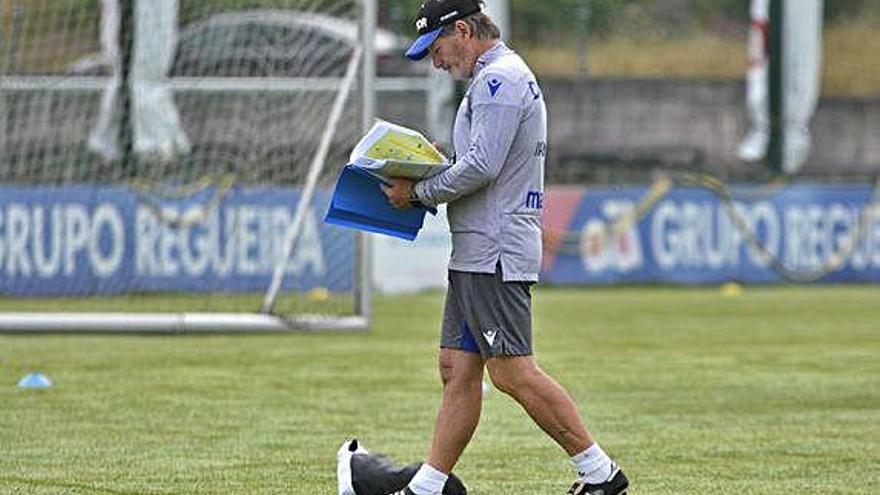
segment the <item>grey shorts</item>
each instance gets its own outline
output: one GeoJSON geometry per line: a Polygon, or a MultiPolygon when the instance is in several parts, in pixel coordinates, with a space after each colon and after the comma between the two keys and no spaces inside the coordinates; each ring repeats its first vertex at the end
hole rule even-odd
{"type": "Polygon", "coordinates": [[[477,353],[484,357],[532,355],[531,308],[530,282],[503,282],[500,265],[494,274],[449,271],[449,280],[442,326],[441,347],[477,353]]]}

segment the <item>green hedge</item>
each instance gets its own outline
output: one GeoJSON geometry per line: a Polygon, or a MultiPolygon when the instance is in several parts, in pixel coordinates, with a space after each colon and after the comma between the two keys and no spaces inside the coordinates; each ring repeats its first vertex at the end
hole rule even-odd
{"type": "MultiPolygon", "coordinates": [[[[694,29],[718,29],[727,26],[741,26],[744,31],[749,15],[749,0],[509,0],[512,12],[511,19],[513,35],[517,41],[538,42],[567,35],[577,35],[583,24],[580,15],[585,5],[589,5],[589,32],[599,36],[615,34],[638,33],[645,23],[651,23],[652,28],[669,34],[684,33],[694,29]]],[[[411,33],[415,15],[422,0],[380,0],[380,11],[383,25],[391,26],[404,33],[411,33]]],[[[825,18],[828,23],[869,12],[880,12],[880,3],[876,0],[825,0],[825,18]]]]}

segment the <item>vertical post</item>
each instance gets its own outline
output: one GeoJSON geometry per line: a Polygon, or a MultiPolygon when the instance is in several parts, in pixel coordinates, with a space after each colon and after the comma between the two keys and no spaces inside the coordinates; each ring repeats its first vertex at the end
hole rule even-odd
{"type": "Polygon", "coordinates": [[[12,6],[12,21],[10,37],[8,67],[4,69],[9,73],[15,74],[21,72],[21,55],[20,51],[24,17],[20,6],[17,3],[12,6]]]}
{"type": "MultiPolygon", "coordinates": [[[[10,35],[7,39],[7,34],[4,30],[5,22],[0,22],[0,61],[5,61],[5,65],[0,65],[0,76],[3,76],[10,72],[11,63],[14,52],[10,50],[8,56],[5,52],[6,48],[4,45],[8,45],[11,50],[14,38],[10,35]]],[[[6,97],[1,86],[0,89],[0,167],[7,167],[1,162],[4,158],[2,151],[6,149],[6,141],[8,122],[8,110],[6,107],[6,97]]],[[[11,6],[0,3],[0,16],[6,17],[8,10],[11,6]]],[[[11,18],[14,27],[16,21],[13,15],[11,18]]]]}
{"type": "Polygon", "coordinates": [[[578,32],[581,39],[578,48],[578,75],[585,78],[589,75],[588,59],[589,39],[590,29],[589,25],[591,16],[591,11],[590,0],[581,0],[578,6],[576,15],[578,23],[578,32]]]}
{"type": "Polygon", "coordinates": [[[510,26],[509,4],[508,0],[486,0],[485,5],[486,13],[490,16],[501,31],[502,39],[507,40],[511,39],[510,26]]]}
{"type": "Polygon", "coordinates": [[[433,69],[427,77],[429,83],[428,87],[426,117],[427,128],[431,138],[440,143],[448,150],[452,150],[452,131],[454,115],[454,100],[456,95],[455,82],[450,75],[433,69]]]}
{"type": "MultiPolygon", "coordinates": [[[[377,15],[377,0],[363,0],[362,7],[362,33],[363,37],[362,42],[363,49],[362,92],[363,103],[362,116],[362,129],[364,133],[372,126],[376,117],[375,85],[376,71],[375,38],[377,15]]],[[[359,232],[357,236],[356,254],[358,261],[358,266],[355,284],[355,313],[366,318],[369,326],[372,314],[371,308],[372,288],[373,281],[371,239],[368,233],[359,232]]]]}
{"type": "Polygon", "coordinates": [[[133,60],[135,29],[135,0],[120,0],[120,21],[119,28],[120,62],[121,68],[119,94],[120,115],[119,130],[119,144],[121,152],[121,160],[122,176],[127,177],[132,177],[136,174],[135,165],[135,158],[133,152],[132,105],[131,69],[133,60]]]}
{"type": "Polygon", "coordinates": [[[784,46],[785,0],[770,0],[769,11],[769,59],[768,82],[768,109],[770,133],[767,156],[767,165],[775,171],[782,171],[785,146],[785,127],[784,68],[784,46]]]}
{"type": "Polygon", "coordinates": [[[363,102],[362,129],[365,133],[374,123],[376,112],[375,88],[376,68],[375,41],[377,14],[377,0],[363,0],[362,9],[362,23],[363,27],[361,44],[363,48],[362,93],[363,102]]]}

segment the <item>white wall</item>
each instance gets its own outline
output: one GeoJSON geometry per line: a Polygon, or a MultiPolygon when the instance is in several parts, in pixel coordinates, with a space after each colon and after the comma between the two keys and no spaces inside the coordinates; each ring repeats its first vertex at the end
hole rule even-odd
{"type": "Polygon", "coordinates": [[[446,287],[448,263],[451,252],[451,236],[446,218],[445,205],[441,205],[436,216],[426,214],[424,226],[414,243],[386,236],[373,235],[374,265],[373,269],[374,287],[380,292],[387,294],[414,292],[427,289],[446,287]]]}

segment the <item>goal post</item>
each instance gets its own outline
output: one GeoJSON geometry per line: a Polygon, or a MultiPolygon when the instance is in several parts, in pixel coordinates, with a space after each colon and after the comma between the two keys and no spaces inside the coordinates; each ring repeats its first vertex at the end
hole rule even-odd
{"type": "Polygon", "coordinates": [[[0,332],[189,332],[284,331],[300,329],[364,329],[369,326],[371,302],[368,237],[322,223],[336,177],[356,140],[375,119],[376,0],[132,0],[115,5],[132,4],[134,29],[118,32],[117,47],[132,46],[128,85],[115,83],[124,54],[107,48],[108,26],[125,26],[123,10],[113,11],[114,0],[0,2],[0,110],[0,316],[0,332]],[[167,9],[156,14],[157,7],[174,6],[174,45],[150,47],[147,33],[162,32],[161,22],[151,24],[138,16],[169,17],[167,9]],[[129,122],[134,155],[128,159],[114,137],[124,136],[129,122]],[[125,119],[117,93],[131,88],[130,118],[125,119]]]}

